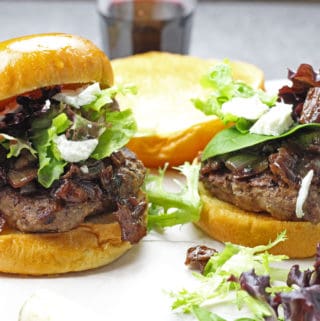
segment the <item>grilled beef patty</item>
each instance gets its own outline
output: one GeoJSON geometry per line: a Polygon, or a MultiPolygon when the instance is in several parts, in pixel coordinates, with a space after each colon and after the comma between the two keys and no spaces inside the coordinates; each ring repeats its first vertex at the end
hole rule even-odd
{"type": "Polygon", "coordinates": [[[311,186],[303,208],[305,214],[302,220],[309,221],[316,223],[320,222],[320,209],[318,205],[320,201],[320,131],[316,129],[298,133],[288,138],[249,148],[240,151],[209,159],[202,164],[200,179],[206,188],[213,196],[233,204],[242,209],[254,212],[267,213],[277,219],[295,221],[299,220],[296,215],[296,203],[301,181],[311,168],[314,174],[311,186]]]}
{"type": "MultiPolygon", "coordinates": [[[[139,197],[139,193],[146,171],[142,163],[127,149],[123,149],[100,161],[88,161],[80,167],[73,163],[66,172],[64,176],[49,189],[45,189],[32,180],[19,188],[14,188],[10,183],[4,184],[0,191],[0,211],[1,215],[9,225],[21,231],[28,232],[60,232],[67,231],[79,225],[87,216],[108,212],[115,212],[127,210],[131,215],[124,220],[121,215],[116,215],[122,228],[127,231],[130,224],[137,225],[143,230],[145,223],[144,213],[146,206],[146,200],[139,197]]],[[[29,163],[20,159],[26,155],[22,155],[19,159],[10,160],[6,167],[15,168],[15,164],[24,162],[26,166],[37,166],[33,162],[29,163]]],[[[31,167],[24,167],[19,172],[25,172],[31,167]]],[[[8,169],[8,177],[13,169],[8,169]]],[[[130,242],[138,237],[132,236],[130,242]]],[[[129,235],[128,230],[124,235],[129,235]]]]}

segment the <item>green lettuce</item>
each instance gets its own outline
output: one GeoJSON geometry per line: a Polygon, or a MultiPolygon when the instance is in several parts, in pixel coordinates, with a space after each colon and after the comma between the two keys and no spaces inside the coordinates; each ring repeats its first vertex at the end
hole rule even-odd
{"type": "Polygon", "coordinates": [[[273,255],[266,252],[273,247],[286,239],[286,233],[283,232],[272,242],[266,245],[262,245],[251,248],[230,243],[226,243],[223,251],[212,256],[206,265],[203,275],[196,273],[193,274],[201,283],[198,288],[191,290],[183,289],[177,293],[171,292],[170,295],[174,300],[172,304],[172,309],[177,309],[185,313],[193,313],[199,321],[216,320],[221,321],[218,316],[203,309],[203,306],[208,305],[212,302],[228,302],[232,303],[234,299],[230,294],[235,292],[236,296],[236,303],[240,309],[245,304],[255,317],[254,320],[265,320],[264,318],[270,316],[274,313],[267,304],[261,301],[252,297],[247,293],[241,289],[239,283],[235,282],[230,282],[230,275],[236,278],[240,277],[241,273],[254,269],[257,275],[270,275],[271,284],[277,284],[286,282],[287,271],[281,268],[271,265],[289,258],[283,255],[273,255]]]}
{"type": "Polygon", "coordinates": [[[111,112],[107,113],[106,118],[107,124],[109,125],[99,138],[99,143],[95,150],[90,157],[97,159],[101,159],[110,156],[112,152],[117,150],[126,145],[136,132],[137,130],[137,125],[135,120],[133,114],[132,110],[128,109],[118,112],[111,112]]]}
{"type": "Polygon", "coordinates": [[[51,186],[53,182],[59,178],[63,172],[67,162],[62,159],[61,158],[54,142],[54,139],[60,134],[64,133],[72,124],[65,113],[62,113],[52,119],[51,127],[45,129],[37,130],[32,138],[32,142],[34,145],[38,153],[39,163],[38,176],[38,180],[41,185],[47,188],[51,186]]]}
{"type": "Polygon", "coordinates": [[[0,143],[5,149],[9,150],[8,155],[7,153],[7,158],[16,157],[18,157],[23,149],[27,149],[33,156],[36,156],[36,151],[31,145],[28,141],[21,139],[2,133],[0,133],[0,143]]]}
{"type": "MultiPolygon", "coordinates": [[[[206,309],[198,306],[194,306],[192,309],[192,312],[195,317],[200,321],[229,321],[231,320],[227,320],[214,313],[209,311],[206,309]]],[[[241,318],[238,318],[232,321],[256,321],[256,319],[249,318],[245,317],[241,318]]]]}
{"type": "MultiPolygon", "coordinates": [[[[243,131],[245,129],[243,119],[233,115],[223,113],[221,108],[224,103],[236,97],[245,98],[249,98],[255,95],[257,95],[262,102],[270,107],[274,105],[277,100],[277,96],[271,96],[260,89],[255,89],[243,82],[238,80],[233,80],[231,64],[225,59],[223,63],[215,65],[201,80],[201,85],[210,92],[207,97],[203,99],[199,98],[193,100],[195,107],[207,115],[215,115],[225,123],[232,122],[241,122],[240,127],[243,131]]],[[[246,123],[246,130],[253,124],[251,123],[246,123]]]]}
{"type": "Polygon", "coordinates": [[[204,149],[202,156],[203,161],[212,157],[225,154],[239,150],[269,141],[278,139],[286,137],[293,134],[298,131],[302,129],[313,128],[320,128],[320,123],[310,123],[308,124],[296,124],[292,127],[286,132],[278,136],[265,135],[261,135],[255,134],[248,132],[242,133],[238,130],[236,126],[231,127],[223,130],[214,136],[204,149]]]}
{"type": "Polygon", "coordinates": [[[98,118],[101,114],[101,112],[104,108],[103,107],[112,103],[114,98],[117,94],[125,95],[130,94],[136,94],[137,92],[137,87],[133,85],[116,85],[114,86],[103,90],[102,89],[100,94],[98,95],[96,100],[89,104],[82,107],[84,111],[91,111],[91,118],[93,117],[94,119],[98,118]]]}
{"type": "Polygon", "coordinates": [[[185,184],[182,184],[176,181],[180,189],[179,191],[175,193],[164,190],[164,176],[166,171],[166,167],[159,170],[159,175],[148,174],[145,180],[144,189],[147,194],[149,204],[148,219],[148,228],[150,229],[161,228],[197,221],[200,215],[202,205],[198,191],[198,182],[200,165],[191,164],[186,162],[183,165],[176,168],[179,172],[185,176],[186,180],[185,184]]]}

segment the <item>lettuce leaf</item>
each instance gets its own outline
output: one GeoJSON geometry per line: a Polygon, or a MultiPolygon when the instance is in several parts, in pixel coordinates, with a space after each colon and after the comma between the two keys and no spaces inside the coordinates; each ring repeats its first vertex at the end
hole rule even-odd
{"type": "MultiPolygon", "coordinates": [[[[227,320],[212,312],[211,312],[204,308],[198,306],[194,306],[193,308],[192,306],[192,312],[195,317],[200,321],[227,321],[227,320]]],[[[238,318],[233,321],[256,321],[256,319],[249,318],[245,317],[241,318],[238,318]]]]}
{"type": "MultiPolygon", "coordinates": [[[[243,82],[238,80],[233,80],[231,66],[228,60],[224,60],[223,63],[215,65],[201,80],[201,85],[210,92],[204,99],[198,98],[193,100],[195,107],[207,115],[214,115],[221,119],[225,123],[243,121],[242,119],[231,115],[226,115],[222,112],[221,108],[224,103],[236,97],[245,98],[249,98],[255,95],[257,95],[262,102],[270,107],[274,105],[277,100],[277,96],[271,96],[260,89],[255,89],[243,82]]],[[[241,128],[244,127],[242,123],[241,128]]]]}
{"type": "Polygon", "coordinates": [[[98,116],[101,111],[101,110],[104,106],[112,103],[113,102],[113,98],[118,94],[124,95],[131,94],[136,94],[137,92],[137,87],[133,85],[129,84],[130,85],[116,85],[112,87],[102,90],[101,91],[96,100],[89,104],[82,107],[83,109],[87,111],[91,110],[92,111],[97,112],[96,116],[97,114],[98,116]]]}
{"type": "Polygon", "coordinates": [[[212,140],[208,143],[203,152],[202,157],[203,161],[209,158],[220,155],[239,150],[259,144],[265,142],[286,137],[304,128],[315,128],[320,127],[320,123],[310,123],[308,124],[297,124],[292,127],[286,132],[278,136],[273,136],[253,134],[248,132],[242,133],[234,126],[223,130],[214,136],[212,140]]]}
{"type": "Polygon", "coordinates": [[[71,140],[79,141],[80,140],[84,140],[92,138],[99,138],[104,131],[105,131],[107,127],[108,126],[104,123],[95,122],[88,120],[80,115],[75,113],[71,118],[72,120],[72,125],[68,131],[68,136],[69,136],[71,140]]]}
{"type": "Polygon", "coordinates": [[[22,139],[16,138],[12,136],[2,133],[0,133],[0,143],[5,149],[9,150],[8,155],[7,153],[7,158],[16,157],[18,157],[23,149],[27,149],[34,156],[36,156],[36,150],[32,148],[31,144],[28,142],[22,139]]]}
{"type": "Polygon", "coordinates": [[[209,311],[201,307],[197,306],[193,306],[192,308],[192,312],[196,318],[200,321],[228,321],[216,314],[209,311]]]}
{"type": "Polygon", "coordinates": [[[239,271],[245,272],[253,268],[260,274],[270,274],[269,263],[276,262],[288,259],[288,257],[281,255],[274,255],[268,254],[268,264],[265,264],[266,259],[264,256],[265,252],[277,245],[277,244],[286,240],[286,234],[284,230],[273,242],[266,245],[261,245],[251,248],[237,245],[227,242],[223,251],[218,254],[211,257],[206,266],[204,271],[204,275],[224,271],[234,275],[239,276],[239,271]]]}
{"type": "Polygon", "coordinates": [[[32,142],[37,150],[39,159],[38,180],[41,185],[47,188],[51,186],[54,181],[58,179],[63,172],[67,162],[61,159],[61,158],[54,142],[54,139],[60,134],[64,133],[72,124],[65,113],[62,113],[52,119],[52,125],[48,128],[36,131],[36,132],[32,138],[32,142]]]}
{"type": "Polygon", "coordinates": [[[180,191],[176,193],[166,191],[164,188],[164,176],[166,171],[166,167],[159,170],[159,175],[148,174],[145,180],[144,190],[146,191],[149,203],[148,224],[149,229],[161,228],[197,221],[199,218],[202,206],[199,194],[198,193],[198,181],[200,165],[192,165],[186,162],[182,166],[175,168],[185,176],[186,180],[185,186],[177,182],[180,188],[180,191]]]}
{"type": "Polygon", "coordinates": [[[201,283],[199,287],[191,290],[183,289],[177,293],[169,293],[174,299],[172,305],[172,309],[178,309],[186,313],[192,312],[196,311],[196,317],[202,321],[211,320],[212,314],[201,311],[197,308],[204,305],[208,305],[212,302],[218,303],[221,302],[233,302],[234,298],[230,294],[235,292],[237,302],[239,309],[244,303],[255,316],[255,320],[264,320],[265,316],[274,315],[270,307],[257,299],[250,296],[242,290],[239,283],[230,280],[231,275],[233,279],[238,280],[242,273],[254,269],[260,275],[270,275],[272,282],[285,282],[288,273],[283,269],[272,266],[272,263],[279,262],[289,258],[283,255],[271,255],[267,251],[287,238],[284,231],[272,242],[266,245],[257,246],[253,248],[246,247],[230,243],[226,243],[223,251],[212,256],[205,267],[203,275],[196,273],[193,274],[201,283]]]}
{"type": "Polygon", "coordinates": [[[99,138],[99,142],[98,145],[92,154],[91,157],[98,160],[109,156],[115,151],[126,145],[136,132],[137,130],[137,125],[134,118],[132,110],[128,109],[123,111],[108,112],[106,115],[106,122],[111,126],[106,128],[99,138]]]}

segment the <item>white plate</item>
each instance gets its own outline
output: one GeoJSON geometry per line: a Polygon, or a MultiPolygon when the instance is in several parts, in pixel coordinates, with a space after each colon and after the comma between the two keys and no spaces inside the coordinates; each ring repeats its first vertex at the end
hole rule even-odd
{"type": "MultiPolygon", "coordinates": [[[[177,290],[186,287],[195,281],[190,272],[184,265],[185,253],[188,248],[197,244],[204,244],[220,249],[223,245],[208,238],[204,234],[191,224],[168,229],[164,234],[150,233],[144,240],[115,262],[106,267],[83,273],[76,273],[55,277],[23,277],[4,275],[0,275],[0,285],[1,297],[0,302],[1,320],[8,321],[17,321],[19,311],[24,301],[34,293],[40,290],[48,290],[91,310],[103,320],[121,321],[128,320],[140,320],[167,321],[190,320],[184,315],[178,315],[172,312],[170,308],[171,299],[163,291],[177,290]]],[[[231,320],[233,315],[239,317],[239,314],[228,307],[221,307],[218,312],[231,320]]],[[[266,83],[266,88],[274,92],[284,81],[270,81],[266,83]]],[[[299,261],[305,266],[311,264],[310,260],[299,261]]],[[[290,266],[295,262],[291,261],[285,265],[290,266]]],[[[90,321],[99,321],[92,318],[90,321]]],[[[169,185],[173,184],[169,181],[169,185]]]]}

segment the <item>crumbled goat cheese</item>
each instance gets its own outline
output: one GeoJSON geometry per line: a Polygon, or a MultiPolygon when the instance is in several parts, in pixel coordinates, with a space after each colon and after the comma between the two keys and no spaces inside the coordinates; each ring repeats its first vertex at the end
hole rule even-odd
{"type": "Polygon", "coordinates": [[[80,108],[80,106],[83,106],[89,104],[97,99],[97,97],[101,92],[101,90],[98,82],[93,84],[87,87],[79,93],[79,91],[67,91],[56,94],[53,98],[58,101],[63,102],[76,108],[80,108]]]}
{"type": "Polygon", "coordinates": [[[64,135],[57,136],[54,140],[62,158],[68,162],[72,162],[74,163],[82,161],[88,159],[97,146],[98,144],[98,139],[91,139],[80,141],[75,141],[67,140],[66,136],[64,135]]]}
{"type": "Polygon", "coordinates": [[[227,102],[222,105],[221,109],[223,114],[230,114],[238,117],[243,118],[250,120],[257,120],[265,113],[269,110],[269,107],[261,102],[258,96],[255,95],[249,98],[244,98],[236,97],[227,102]]]}
{"type": "Polygon", "coordinates": [[[250,129],[250,133],[264,135],[269,135],[278,136],[287,131],[291,127],[294,122],[291,115],[292,113],[292,105],[281,103],[277,103],[274,107],[270,108],[268,112],[261,116],[254,124],[250,129]]]}
{"type": "Polygon", "coordinates": [[[87,165],[84,165],[80,167],[81,172],[84,174],[88,174],[89,173],[89,169],[87,165]]]}
{"type": "Polygon", "coordinates": [[[50,109],[51,105],[51,103],[49,99],[48,98],[45,102],[45,104],[43,108],[43,110],[47,111],[48,110],[50,109]]]}
{"type": "Polygon", "coordinates": [[[74,301],[58,294],[47,290],[39,290],[33,294],[26,300],[21,309],[19,315],[19,321],[68,321],[72,320],[83,321],[92,320],[99,321],[103,319],[95,314],[95,311],[89,310],[84,306],[80,305],[74,301]]]}
{"type": "Polygon", "coordinates": [[[302,180],[300,190],[299,188],[296,204],[296,214],[297,218],[301,218],[304,216],[303,207],[304,204],[307,198],[312,180],[314,173],[313,169],[312,171],[311,169],[302,180]]]}

